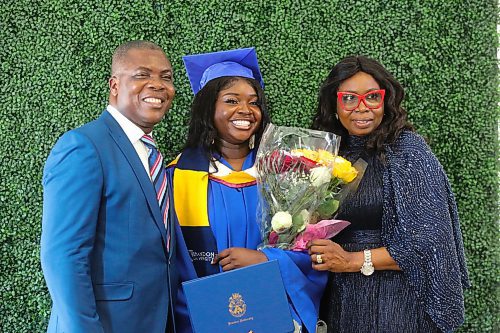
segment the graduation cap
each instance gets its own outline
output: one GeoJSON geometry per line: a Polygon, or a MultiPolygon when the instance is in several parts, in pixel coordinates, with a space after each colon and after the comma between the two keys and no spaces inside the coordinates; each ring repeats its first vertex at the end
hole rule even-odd
{"type": "Polygon", "coordinates": [[[206,85],[209,81],[219,77],[230,76],[237,76],[256,79],[263,88],[264,85],[258,62],[255,47],[238,49],[208,53],[184,56],[183,59],[193,92],[195,94],[206,85]]]}

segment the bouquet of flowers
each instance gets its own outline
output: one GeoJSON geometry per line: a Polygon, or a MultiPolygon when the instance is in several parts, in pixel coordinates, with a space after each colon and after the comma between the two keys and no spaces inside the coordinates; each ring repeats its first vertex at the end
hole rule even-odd
{"type": "Polygon", "coordinates": [[[345,221],[331,219],[338,209],[341,197],[345,197],[346,185],[358,184],[363,170],[358,170],[348,161],[337,155],[341,138],[332,133],[308,129],[279,126],[269,124],[264,133],[256,157],[257,180],[260,194],[260,227],[263,239],[262,247],[273,247],[298,251],[305,250],[307,242],[313,239],[326,239],[332,237],[351,223],[345,221]]]}

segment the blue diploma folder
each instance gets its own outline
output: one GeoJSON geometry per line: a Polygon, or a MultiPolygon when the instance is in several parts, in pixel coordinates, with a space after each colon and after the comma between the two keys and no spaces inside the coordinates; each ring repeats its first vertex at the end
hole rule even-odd
{"type": "Polygon", "coordinates": [[[187,301],[188,307],[193,328],[196,333],[220,333],[229,332],[246,333],[250,332],[257,333],[278,333],[293,332],[294,327],[279,268],[278,262],[274,260],[263,263],[184,282],[183,287],[187,301]]]}

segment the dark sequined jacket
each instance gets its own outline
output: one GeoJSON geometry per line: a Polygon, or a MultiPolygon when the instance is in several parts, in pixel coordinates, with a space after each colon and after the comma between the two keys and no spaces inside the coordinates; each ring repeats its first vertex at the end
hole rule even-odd
{"type": "Polygon", "coordinates": [[[384,191],[382,234],[383,243],[409,280],[410,284],[414,289],[421,304],[439,328],[446,332],[456,329],[464,320],[464,304],[463,291],[469,284],[457,208],[450,184],[443,168],[421,136],[411,132],[403,132],[395,143],[386,147],[387,164],[383,175],[384,191]]]}

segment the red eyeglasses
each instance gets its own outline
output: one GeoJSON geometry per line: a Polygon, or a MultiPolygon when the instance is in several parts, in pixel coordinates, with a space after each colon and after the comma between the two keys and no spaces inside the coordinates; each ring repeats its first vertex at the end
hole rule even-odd
{"type": "Polygon", "coordinates": [[[370,91],[363,95],[361,95],[351,92],[337,92],[337,100],[339,101],[341,108],[347,111],[351,111],[355,110],[359,106],[362,101],[366,107],[370,109],[375,109],[381,107],[384,101],[385,89],[379,89],[370,91]]]}

